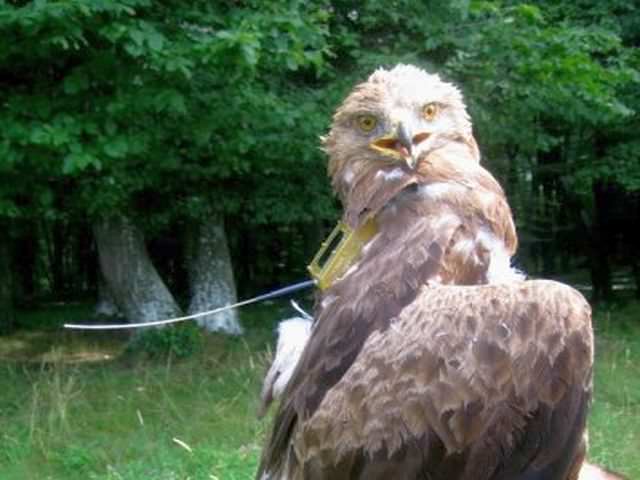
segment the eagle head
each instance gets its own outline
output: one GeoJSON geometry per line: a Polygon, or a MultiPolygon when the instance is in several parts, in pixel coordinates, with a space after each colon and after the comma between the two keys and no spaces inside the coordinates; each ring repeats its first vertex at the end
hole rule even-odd
{"type": "MultiPolygon", "coordinates": [[[[460,91],[452,84],[442,81],[439,76],[410,65],[399,65],[389,70],[379,68],[364,82],[356,86],[336,111],[329,134],[323,138],[323,146],[329,157],[329,171],[334,189],[347,207],[350,194],[364,183],[371,186],[377,174],[378,180],[391,180],[410,179],[420,172],[422,161],[432,153],[453,143],[465,144],[470,152],[469,158],[477,162],[479,157],[476,145],[473,139],[471,123],[460,91]]],[[[419,178],[414,178],[414,183],[419,183],[419,178]]]]}

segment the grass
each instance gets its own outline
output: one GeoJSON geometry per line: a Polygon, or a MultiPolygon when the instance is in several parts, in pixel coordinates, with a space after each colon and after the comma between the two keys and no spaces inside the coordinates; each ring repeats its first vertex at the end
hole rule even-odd
{"type": "Polygon", "coordinates": [[[624,307],[600,312],[595,315],[594,326],[596,337],[595,392],[589,424],[590,436],[590,456],[595,462],[626,473],[630,479],[640,479],[640,304],[630,304],[624,307]]]}
{"type": "MultiPolygon", "coordinates": [[[[207,335],[201,349],[189,358],[179,360],[171,356],[153,359],[124,353],[124,338],[105,334],[49,331],[49,350],[44,349],[45,341],[33,331],[22,331],[0,341],[0,390],[0,479],[63,479],[120,480],[247,479],[255,471],[265,424],[255,420],[259,386],[266,365],[275,317],[280,316],[271,308],[249,309],[244,320],[249,334],[239,339],[216,335],[207,335]]],[[[55,311],[51,324],[83,318],[55,311]]]]}
{"type": "MultiPolygon", "coordinates": [[[[243,310],[243,321],[249,333],[240,339],[214,335],[206,336],[201,350],[186,359],[167,357],[152,359],[123,352],[125,337],[109,334],[65,332],[54,327],[66,320],[81,320],[87,312],[81,308],[51,307],[44,312],[29,314],[37,326],[39,314],[52,326],[46,330],[25,330],[0,339],[0,478],[4,480],[42,479],[137,480],[245,480],[253,477],[267,424],[254,419],[260,382],[267,363],[275,319],[284,317],[273,306],[243,310]]],[[[598,313],[595,323],[597,335],[596,392],[590,423],[591,458],[599,464],[624,472],[631,478],[640,478],[640,326],[640,304],[598,313]]]]}

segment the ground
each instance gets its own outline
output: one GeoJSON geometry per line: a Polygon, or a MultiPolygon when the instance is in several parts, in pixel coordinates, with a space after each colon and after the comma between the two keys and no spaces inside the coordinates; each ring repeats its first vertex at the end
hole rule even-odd
{"type": "MultiPolygon", "coordinates": [[[[22,322],[31,327],[0,338],[0,473],[1,479],[100,480],[243,480],[252,478],[268,421],[258,422],[255,417],[260,382],[268,361],[276,318],[282,318],[286,301],[273,305],[247,308],[240,313],[247,333],[242,339],[206,334],[198,351],[180,351],[186,358],[170,355],[151,357],[124,351],[126,336],[109,333],[87,333],[65,332],[56,327],[65,321],[82,320],[88,313],[87,306],[51,306],[22,314],[22,322]]],[[[640,478],[640,304],[630,303],[623,307],[600,309],[596,316],[597,356],[595,398],[590,420],[591,456],[593,461],[628,474],[630,478],[640,478]]]]}

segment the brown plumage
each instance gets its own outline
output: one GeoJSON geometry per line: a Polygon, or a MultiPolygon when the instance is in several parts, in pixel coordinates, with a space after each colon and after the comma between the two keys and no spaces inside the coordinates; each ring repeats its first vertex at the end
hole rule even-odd
{"type": "Polygon", "coordinates": [[[591,390],[593,346],[589,306],[579,294],[567,286],[547,281],[524,281],[509,263],[517,244],[514,223],[501,186],[479,163],[479,154],[460,93],[455,87],[412,66],[399,66],[390,71],[380,70],[354,89],[336,113],[332,129],[324,141],[332,183],[344,206],[344,220],[355,229],[368,217],[375,216],[379,230],[347,273],[320,296],[311,335],[285,391],[256,478],[262,480],[423,479],[438,480],[573,480],[584,458],[583,432],[591,390]]]}

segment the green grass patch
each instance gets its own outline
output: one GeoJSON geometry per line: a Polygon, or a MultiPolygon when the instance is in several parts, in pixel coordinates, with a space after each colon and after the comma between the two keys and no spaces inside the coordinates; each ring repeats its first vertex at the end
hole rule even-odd
{"type": "MultiPolygon", "coordinates": [[[[56,331],[43,332],[24,330],[0,339],[0,350],[3,360],[0,364],[0,425],[0,479],[93,479],[97,480],[170,479],[247,479],[256,470],[265,424],[255,419],[260,382],[266,366],[276,318],[283,318],[273,307],[247,309],[244,313],[248,332],[242,339],[219,335],[203,335],[202,346],[184,359],[171,350],[165,355],[129,352],[126,348],[127,338],[122,335],[56,331]]],[[[79,316],[71,314],[64,321],[77,320],[79,316]]]]}
{"type": "Polygon", "coordinates": [[[640,479],[640,304],[629,303],[625,306],[596,311],[594,319],[594,328],[596,336],[596,352],[594,400],[589,421],[590,443],[590,457],[595,462],[613,469],[627,474],[630,479],[640,479]]]}
{"type": "MultiPolygon", "coordinates": [[[[259,388],[273,340],[274,322],[287,314],[270,305],[243,310],[242,319],[248,333],[240,339],[219,335],[204,335],[201,346],[189,356],[179,357],[169,350],[167,355],[132,354],[126,350],[127,336],[110,333],[87,333],[56,330],[24,330],[0,338],[0,479],[103,480],[236,480],[253,478],[267,425],[255,419],[259,388]]],[[[640,478],[640,326],[640,306],[636,304],[596,313],[597,349],[595,399],[590,421],[591,457],[595,462],[625,473],[631,478],[640,478]]],[[[81,320],[85,311],[72,309],[63,314],[56,310],[56,322],[81,320]]],[[[40,322],[47,315],[40,311],[40,322]]]]}

